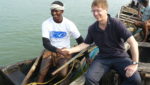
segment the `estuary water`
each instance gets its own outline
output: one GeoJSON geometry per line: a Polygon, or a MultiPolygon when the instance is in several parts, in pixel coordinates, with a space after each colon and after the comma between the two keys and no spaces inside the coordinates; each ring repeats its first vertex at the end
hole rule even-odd
{"type": "MultiPolygon", "coordinates": [[[[50,10],[49,5],[55,0],[0,0],[0,66],[11,65],[9,64],[14,64],[17,62],[33,58],[39,56],[42,50],[44,49],[42,45],[41,34],[41,25],[43,21],[52,16],[50,14],[50,10]]],[[[79,30],[85,39],[87,32],[87,30],[88,26],[94,22],[95,20],[91,12],[91,4],[92,0],[61,0],[65,5],[65,9],[64,16],[73,21],[77,26],[79,30]]],[[[122,5],[128,4],[131,0],[108,0],[109,6],[109,13],[113,18],[116,15],[122,5]]],[[[73,38],[72,41],[72,45],[76,44],[75,40],[73,38]]]]}

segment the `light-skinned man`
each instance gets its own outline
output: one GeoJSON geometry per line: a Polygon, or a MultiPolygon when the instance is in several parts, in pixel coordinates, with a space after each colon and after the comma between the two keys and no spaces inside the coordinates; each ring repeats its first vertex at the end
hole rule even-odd
{"type": "Polygon", "coordinates": [[[91,45],[89,44],[95,43],[98,47],[100,50],[100,51],[91,64],[86,74],[86,85],[99,85],[99,82],[104,74],[112,69],[116,70],[120,75],[123,81],[121,85],[141,85],[141,79],[139,74],[137,70],[138,69],[139,55],[138,48],[138,44],[132,35],[126,28],[123,23],[116,19],[111,17],[108,13],[108,7],[107,0],[93,0],[91,7],[92,8],[92,12],[96,20],[90,27],[89,25],[88,33],[84,42],[84,43],[81,44],[75,47],[69,49],[65,49],[61,51],[68,51],[69,55],[70,54],[81,51],[89,46],[91,45]],[[124,46],[124,42],[128,42],[130,45],[131,54],[132,58],[130,59],[126,51],[125,53],[124,46]]]}

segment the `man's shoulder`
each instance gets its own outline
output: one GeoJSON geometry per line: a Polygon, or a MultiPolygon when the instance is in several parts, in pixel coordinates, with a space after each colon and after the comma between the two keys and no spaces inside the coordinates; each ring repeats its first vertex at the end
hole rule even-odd
{"type": "Polygon", "coordinates": [[[96,21],[89,26],[89,27],[93,27],[97,25],[98,25],[98,21],[96,21]]]}
{"type": "Polygon", "coordinates": [[[74,24],[74,22],[69,19],[65,17],[63,17],[64,22],[68,24],[74,24]]]}
{"type": "Polygon", "coordinates": [[[44,21],[43,20],[43,24],[51,23],[53,20],[52,18],[49,18],[44,21]]]}
{"type": "Polygon", "coordinates": [[[90,31],[94,30],[96,27],[97,25],[98,27],[98,21],[96,21],[90,25],[88,29],[90,31]]]}
{"type": "Polygon", "coordinates": [[[119,29],[124,29],[125,25],[124,23],[117,18],[110,18],[109,21],[110,19],[110,24],[111,28],[116,29],[118,29],[113,31],[117,31],[119,29]]]}
{"type": "Polygon", "coordinates": [[[119,19],[110,17],[109,21],[110,19],[110,22],[116,23],[120,23],[120,20],[119,19]]]}

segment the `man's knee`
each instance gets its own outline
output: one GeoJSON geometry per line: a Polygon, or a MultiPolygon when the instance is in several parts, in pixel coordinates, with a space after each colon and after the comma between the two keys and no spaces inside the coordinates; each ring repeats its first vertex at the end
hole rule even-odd
{"type": "Polygon", "coordinates": [[[89,72],[88,71],[85,75],[85,79],[89,81],[98,82],[98,78],[97,80],[96,77],[91,75],[93,74],[89,72]]]}
{"type": "Polygon", "coordinates": [[[141,85],[141,78],[139,74],[140,73],[138,73],[134,74],[131,78],[130,76],[129,81],[133,83],[135,85],[141,85]]]}
{"type": "Polygon", "coordinates": [[[59,72],[59,74],[61,77],[65,77],[68,73],[68,66],[67,66],[59,72]]]}
{"type": "Polygon", "coordinates": [[[61,58],[55,63],[57,63],[57,67],[59,67],[66,63],[69,59],[65,58],[61,58]]]}
{"type": "Polygon", "coordinates": [[[141,80],[142,82],[140,74],[137,72],[135,73],[136,77],[135,76],[134,81],[137,85],[141,85],[141,80]]]}
{"type": "Polygon", "coordinates": [[[99,85],[99,79],[97,77],[93,76],[91,75],[93,74],[86,73],[85,76],[85,81],[86,79],[85,84],[88,85],[99,85]]]}
{"type": "Polygon", "coordinates": [[[135,78],[133,80],[132,78],[132,82],[135,84],[133,85],[141,85],[141,78],[135,78]]]}
{"type": "Polygon", "coordinates": [[[40,71],[39,76],[44,76],[48,73],[46,71],[40,71]]]}

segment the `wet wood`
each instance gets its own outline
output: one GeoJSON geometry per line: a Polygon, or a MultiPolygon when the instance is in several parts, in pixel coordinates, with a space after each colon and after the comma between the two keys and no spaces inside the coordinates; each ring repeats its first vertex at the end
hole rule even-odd
{"type": "Polygon", "coordinates": [[[124,22],[131,23],[135,23],[135,21],[133,21],[125,19],[120,18],[121,21],[124,22]]]}
{"type": "Polygon", "coordinates": [[[125,14],[121,13],[120,16],[121,16],[132,19],[140,21],[138,20],[141,20],[137,17],[132,16],[125,14]]]}
{"type": "Polygon", "coordinates": [[[148,42],[138,42],[139,47],[145,47],[150,48],[150,43],[148,42]]]}
{"type": "Polygon", "coordinates": [[[71,85],[84,85],[85,79],[84,75],[81,75],[80,77],[70,84],[71,85]]]}
{"type": "Polygon", "coordinates": [[[119,19],[121,19],[123,21],[129,21],[133,23],[138,22],[136,21],[140,21],[137,17],[129,16],[131,15],[120,14],[119,19]]]}
{"type": "Polygon", "coordinates": [[[138,21],[142,21],[141,20],[138,16],[138,11],[134,9],[127,6],[122,6],[120,12],[118,14],[117,18],[125,23],[132,23],[132,24],[138,21]]]}
{"type": "Polygon", "coordinates": [[[22,82],[22,84],[20,85],[26,85],[28,82],[30,78],[35,71],[39,62],[41,61],[43,56],[44,51],[44,49],[39,57],[37,57],[37,58],[29,71],[22,82]]]}
{"type": "Polygon", "coordinates": [[[138,43],[139,45],[139,51],[140,57],[140,61],[146,63],[150,63],[150,43],[148,42],[140,42],[138,43]]]}
{"type": "Polygon", "coordinates": [[[127,6],[122,6],[121,8],[121,12],[123,12],[130,13],[134,15],[138,15],[138,11],[134,9],[127,6]]]}
{"type": "Polygon", "coordinates": [[[150,71],[150,67],[149,69],[150,66],[150,63],[146,63],[140,62],[139,65],[138,71],[141,72],[148,73],[149,75],[150,71]]]}

